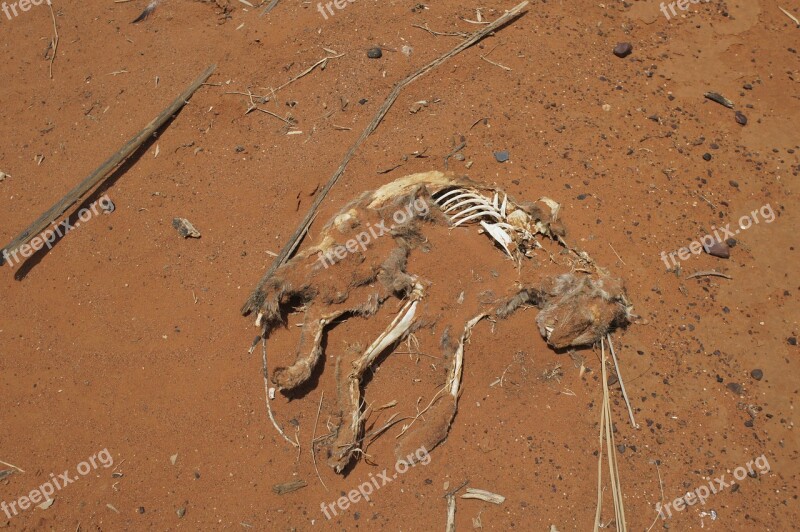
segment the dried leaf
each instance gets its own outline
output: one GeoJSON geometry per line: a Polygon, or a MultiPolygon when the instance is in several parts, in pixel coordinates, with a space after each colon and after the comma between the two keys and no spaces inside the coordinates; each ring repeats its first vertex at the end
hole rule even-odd
{"type": "Polygon", "coordinates": [[[287,494],[298,490],[306,486],[307,486],[307,482],[303,480],[296,480],[281,484],[277,484],[272,488],[275,493],[279,495],[287,494]]]}

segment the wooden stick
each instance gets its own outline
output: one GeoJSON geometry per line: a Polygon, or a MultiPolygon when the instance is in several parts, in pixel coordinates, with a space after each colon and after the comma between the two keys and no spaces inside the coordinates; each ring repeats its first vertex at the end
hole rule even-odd
{"type": "Polygon", "coordinates": [[[372,132],[376,129],[398,97],[402,89],[418,78],[439,66],[447,60],[475,44],[490,33],[518,17],[529,2],[526,0],[507,12],[490,24],[475,32],[468,38],[451,50],[402,80],[395,86],[379,109],[376,115],[345,155],[342,162],[315,199],[310,209],[290,239],[281,251],[241,309],[242,314],[246,315],[260,307],[264,299],[263,287],[279,267],[289,259],[299,245],[312,220],[322,202],[344,172],[346,167],[360,146],[372,132]]]}
{"type": "Polygon", "coordinates": [[[174,114],[184,106],[192,95],[210,76],[214,71],[217,65],[211,65],[182,93],[163,111],[143,129],[92,173],[43,214],[0,251],[0,267],[4,264],[6,257],[28,242],[33,236],[37,235],[98,184],[105,180],[107,176],[135,151],[174,114]]]}

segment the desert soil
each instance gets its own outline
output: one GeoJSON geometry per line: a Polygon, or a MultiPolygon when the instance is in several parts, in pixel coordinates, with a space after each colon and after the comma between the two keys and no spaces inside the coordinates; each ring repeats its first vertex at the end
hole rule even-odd
{"type": "MultiPolygon", "coordinates": [[[[132,24],[147,2],[56,1],[0,14],[0,43],[3,48],[0,124],[0,240],[8,242],[156,116],[210,63],[218,68],[178,115],[104,185],[63,217],[81,224],[50,249],[0,270],[3,303],[0,315],[0,502],[18,505],[0,513],[0,525],[16,530],[441,530],[446,524],[446,492],[464,484],[504,495],[503,504],[457,498],[456,530],[591,530],[596,515],[601,391],[599,348],[558,353],[547,347],[535,325],[536,309],[521,310],[505,321],[478,323],[467,351],[459,410],[447,441],[429,453],[430,462],[409,469],[343,511],[337,499],[395,466],[394,443],[402,424],[385,431],[343,476],[327,467],[324,448],[312,460],[311,439],[328,432],[336,404],[331,359],[304,393],[272,402],[277,421],[300,446],[299,452],[278,434],[266,415],[260,351],[247,352],[258,329],[238,310],[395,84],[510,8],[514,3],[344,1],[325,19],[314,2],[281,0],[268,15],[242,1],[165,0],[142,22],[132,24]],[[56,491],[49,507],[20,509],[20,498],[65,471],[76,480],[56,491]],[[80,220],[77,212],[106,195],[116,209],[80,220]],[[171,225],[174,217],[188,218],[202,234],[200,239],[183,239],[171,225]],[[299,479],[307,486],[280,496],[272,488],[299,479]],[[325,56],[336,56],[282,88],[325,56]],[[382,58],[367,57],[372,47],[382,47],[382,58]],[[53,58],[54,19],[60,40],[53,58]]],[[[621,370],[639,428],[631,426],[618,382],[611,386],[618,467],[630,530],[790,530],[800,520],[798,436],[794,423],[799,383],[798,176],[800,169],[800,28],[771,1],[741,0],[692,3],[668,20],[656,2],[533,2],[518,19],[409,85],[325,199],[310,234],[355,195],[410,173],[444,169],[445,158],[464,137],[463,157],[448,159],[449,170],[502,187],[518,199],[553,198],[560,203],[569,239],[624,282],[638,318],[614,334],[621,370]],[[758,222],[735,235],[729,259],[694,253],[677,267],[661,258],[756,210],[758,222]],[[721,478],[725,485],[757,458],[761,468],[697,503],[660,518],[656,508],[721,478]],[[716,92],[733,101],[732,110],[703,96],[716,92]],[[633,52],[620,58],[612,50],[627,41],[633,52]],[[710,269],[730,276],[687,278],[710,269]],[[497,162],[497,151],[508,151],[509,161],[497,162]]],[[[405,343],[378,364],[365,389],[372,428],[425,407],[435,390],[435,359],[408,353],[405,343]]],[[[474,258],[476,278],[492,274],[492,259],[503,275],[514,275],[500,252],[479,239],[471,249],[426,265],[443,277],[474,258]]],[[[388,313],[369,321],[346,320],[327,337],[328,356],[369,343],[388,313]]],[[[300,314],[269,339],[270,370],[291,362],[300,314]]],[[[615,520],[605,460],[602,523],[620,529],[615,520]]],[[[433,339],[425,337],[422,350],[438,355],[433,339]]],[[[781,5],[800,18],[795,2],[781,5]]]]}

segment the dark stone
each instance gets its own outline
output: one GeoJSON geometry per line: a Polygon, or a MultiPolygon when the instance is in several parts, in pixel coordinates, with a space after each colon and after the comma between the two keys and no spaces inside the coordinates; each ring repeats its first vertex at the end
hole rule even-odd
{"type": "Polygon", "coordinates": [[[381,48],[377,47],[373,47],[368,50],[367,53],[368,58],[373,59],[378,59],[382,57],[382,52],[381,48]]]}
{"type": "Polygon", "coordinates": [[[621,42],[616,45],[613,50],[614,55],[618,57],[622,58],[626,57],[632,53],[633,48],[631,44],[627,42],[621,42]]]}
{"type": "Polygon", "coordinates": [[[509,160],[509,152],[504,150],[505,151],[498,151],[494,152],[494,156],[497,162],[503,163],[509,160]]]}
{"type": "Polygon", "coordinates": [[[720,242],[716,242],[709,247],[705,249],[708,254],[715,257],[727,259],[730,257],[730,249],[727,244],[720,242]]]}
{"type": "Polygon", "coordinates": [[[702,157],[705,161],[709,161],[712,159],[712,155],[709,153],[704,153],[702,157]]]}
{"type": "Polygon", "coordinates": [[[729,390],[737,395],[743,395],[744,391],[744,389],[742,385],[738,383],[733,382],[729,382],[726,386],[729,390]]]}
{"type": "Polygon", "coordinates": [[[743,126],[747,124],[748,120],[746,116],[742,113],[740,111],[736,111],[735,115],[735,119],[737,123],[743,126]]]}
{"type": "Polygon", "coordinates": [[[750,374],[752,378],[758,381],[762,380],[763,376],[763,371],[760,369],[753,369],[750,374]]]}

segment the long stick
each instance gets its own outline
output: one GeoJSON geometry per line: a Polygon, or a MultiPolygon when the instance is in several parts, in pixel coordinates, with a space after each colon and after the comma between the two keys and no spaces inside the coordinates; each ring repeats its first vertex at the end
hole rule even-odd
{"type": "Polygon", "coordinates": [[[108,175],[144,143],[146,139],[167,122],[171,116],[184,106],[192,95],[210,76],[214,71],[217,65],[211,65],[182,93],[173,102],[142,130],[92,173],[62,198],[8,244],[0,254],[0,267],[4,264],[6,257],[28,242],[32,237],[38,234],[99,183],[103,181],[108,175]]]}
{"type": "Polygon", "coordinates": [[[287,261],[300,243],[322,201],[344,172],[346,167],[362,143],[375,130],[396,100],[403,88],[418,78],[474,44],[492,32],[519,16],[521,12],[528,4],[526,0],[507,12],[490,24],[472,34],[464,41],[451,50],[402,80],[395,86],[378,111],[376,115],[345,155],[343,161],[317,196],[309,211],[290,239],[273,262],[271,266],[253,291],[241,310],[242,314],[246,315],[261,306],[264,298],[263,287],[273,274],[277,268],[287,261]]]}

